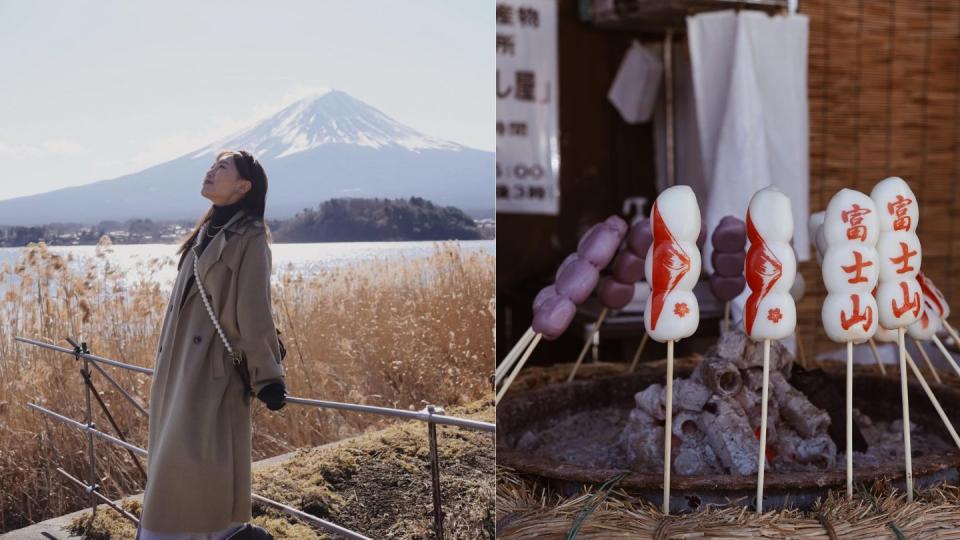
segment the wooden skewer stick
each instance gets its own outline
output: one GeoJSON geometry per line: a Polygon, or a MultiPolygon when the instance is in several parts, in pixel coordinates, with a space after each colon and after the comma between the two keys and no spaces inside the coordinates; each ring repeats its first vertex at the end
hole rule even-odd
{"type": "Polygon", "coordinates": [[[731,301],[726,301],[724,305],[723,329],[725,332],[729,331],[730,319],[731,301]]]}
{"type": "Polygon", "coordinates": [[[531,327],[524,333],[513,348],[504,358],[496,369],[495,374],[495,384],[499,384],[511,369],[513,365],[532,340],[535,334],[534,330],[531,327]]]}
{"type": "Polygon", "coordinates": [[[670,510],[670,476],[672,464],[672,416],[673,380],[674,348],[674,341],[670,339],[667,343],[667,362],[666,385],[665,411],[664,456],[663,504],[663,513],[669,516],[670,510]]]}
{"type": "Polygon", "coordinates": [[[584,357],[592,342],[594,337],[599,331],[608,313],[609,309],[605,306],[601,311],[596,323],[594,325],[590,334],[586,340],[568,377],[567,382],[571,382],[574,378],[582,362],[584,357]]]}
{"type": "Polygon", "coordinates": [[[923,343],[913,338],[913,342],[920,352],[925,361],[926,365],[933,375],[934,379],[937,383],[943,383],[929,356],[922,345],[923,343]]]}
{"type": "Polygon", "coordinates": [[[958,336],[957,331],[948,323],[946,319],[942,319],[943,326],[954,340],[957,346],[960,347],[960,336],[958,336]]]}
{"type": "Polygon", "coordinates": [[[638,363],[640,357],[647,343],[650,335],[645,333],[642,338],[637,350],[632,360],[629,370],[632,373],[635,369],[638,363]]]}
{"type": "Polygon", "coordinates": [[[800,364],[804,369],[809,369],[806,361],[805,353],[803,345],[803,341],[798,331],[795,334],[795,341],[796,341],[800,364]]]}
{"type": "Polygon", "coordinates": [[[526,350],[516,367],[502,386],[495,399],[495,407],[509,388],[513,381],[521,370],[523,366],[531,355],[542,337],[542,334],[537,333],[534,337],[530,345],[526,350]]]}
{"type": "Polygon", "coordinates": [[[872,351],[877,364],[880,369],[882,375],[886,376],[886,371],[880,355],[875,342],[872,337],[868,342],[870,347],[872,351]]]}
{"type": "Polygon", "coordinates": [[[960,368],[956,361],[936,335],[933,335],[931,339],[957,373],[960,376],[960,368]]]}
{"type": "Polygon", "coordinates": [[[756,503],[757,513],[762,515],[763,509],[763,498],[764,476],[766,460],[766,446],[767,424],[768,400],[769,376],[770,350],[770,339],[764,339],[763,372],[762,390],[761,413],[760,446],[759,450],[758,467],[757,501],[756,503]]]}
{"type": "Polygon", "coordinates": [[[901,389],[903,424],[903,432],[906,488],[907,502],[913,502],[913,490],[912,457],[911,451],[910,430],[909,401],[908,392],[905,339],[905,328],[898,328],[899,362],[901,389]]]}
{"type": "Polygon", "coordinates": [[[847,342],[846,388],[846,457],[847,479],[847,499],[852,501],[853,495],[853,417],[852,413],[853,393],[853,342],[847,342]]]}
{"type": "Polygon", "coordinates": [[[535,333],[532,327],[528,327],[528,328],[504,358],[502,362],[496,367],[496,375],[502,379],[504,373],[509,371],[512,365],[529,344],[535,333]]]}
{"type": "Polygon", "coordinates": [[[943,410],[939,402],[935,396],[910,355],[908,353],[907,358],[909,366],[920,383],[931,402],[957,446],[960,448],[960,437],[957,433],[949,418],[943,410]]]}

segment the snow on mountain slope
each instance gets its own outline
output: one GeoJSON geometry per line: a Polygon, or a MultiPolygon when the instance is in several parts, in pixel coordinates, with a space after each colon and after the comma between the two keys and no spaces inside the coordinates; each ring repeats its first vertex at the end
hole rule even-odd
{"type": "Polygon", "coordinates": [[[323,93],[300,100],[288,106],[273,116],[248,129],[215,142],[192,155],[193,158],[206,157],[222,148],[244,148],[253,153],[260,159],[266,158],[279,159],[329,144],[343,144],[374,148],[397,147],[416,152],[424,150],[463,150],[463,146],[424,135],[390,118],[375,108],[341,91],[329,90],[323,93]]]}

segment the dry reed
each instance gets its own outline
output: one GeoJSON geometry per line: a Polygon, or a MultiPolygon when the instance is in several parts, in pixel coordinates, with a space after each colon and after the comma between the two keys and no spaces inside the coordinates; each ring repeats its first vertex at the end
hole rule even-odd
{"type": "MultiPolygon", "coordinates": [[[[494,256],[482,253],[462,253],[457,244],[438,243],[431,257],[376,260],[305,275],[289,267],[275,268],[274,315],[288,349],[285,364],[289,394],[305,397],[417,409],[430,402],[448,406],[490,397],[489,377],[494,357],[494,256]]],[[[79,261],[56,253],[41,243],[24,247],[20,260],[0,270],[0,289],[6,289],[0,310],[0,533],[82,507],[87,499],[54,471],[58,465],[85,479],[88,475],[84,434],[44,418],[24,405],[34,402],[79,420],[85,415],[79,366],[71,356],[13,341],[16,335],[67,345],[64,337],[83,338],[94,354],[152,368],[170,284],[163,288],[151,278],[165,265],[176,265],[174,258],[154,258],[137,270],[144,279],[127,280],[111,261],[112,247],[107,239],[97,246],[96,255],[79,261]]],[[[274,414],[257,402],[254,406],[254,459],[330,442],[384,426],[388,422],[376,417],[290,406],[274,414]]],[[[99,483],[111,498],[141,490],[143,479],[127,453],[97,442],[99,483]]],[[[148,423],[95,372],[94,382],[128,439],[143,447],[148,423]]],[[[149,377],[107,367],[109,373],[145,404],[149,393],[149,377]]],[[[94,401],[94,420],[103,431],[112,431],[94,401]]]]}
{"type": "Polygon", "coordinates": [[[565,497],[498,466],[497,479],[497,539],[565,539],[576,522],[581,521],[577,538],[653,538],[659,540],[686,538],[712,539],[763,538],[816,539],[829,540],[836,538],[859,540],[894,538],[960,539],[960,487],[942,485],[921,490],[913,503],[906,504],[904,495],[879,482],[849,502],[843,492],[832,492],[811,511],[787,510],[768,511],[759,516],[750,508],[735,506],[710,508],[689,514],[666,516],[654,505],[617,489],[597,505],[597,491],[587,487],[575,496],[565,497]],[[583,509],[594,504],[594,510],[586,516],[583,509]]]}

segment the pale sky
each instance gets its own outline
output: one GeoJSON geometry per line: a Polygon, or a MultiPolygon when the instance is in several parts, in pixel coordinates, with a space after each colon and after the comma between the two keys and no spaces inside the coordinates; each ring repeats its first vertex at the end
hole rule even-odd
{"type": "Polygon", "coordinates": [[[172,159],[247,126],[320,87],[343,90],[420,132],[483,150],[494,151],[495,0],[379,0],[187,1],[139,2],[120,0],[0,0],[0,200],[111,178],[172,159]]]}

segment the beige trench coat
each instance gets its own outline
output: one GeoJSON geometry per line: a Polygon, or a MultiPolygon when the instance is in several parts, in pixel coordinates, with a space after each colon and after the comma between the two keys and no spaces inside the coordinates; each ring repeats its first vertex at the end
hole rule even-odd
{"type": "MultiPolygon", "coordinates": [[[[200,297],[195,283],[180,310],[182,292],[193,269],[193,250],[185,256],[174,286],[160,336],[151,387],[149,407],[148,473],[141,526],[156,532],[210,532],[251,519],[251,402],[200,297]]],[[[272,314],[270,284],[272,257],[263,222],[239,210],[200,254],[198,269],[210,302],[233,349],[245,351],[254,392],[285,378],[272,314]]]]}

